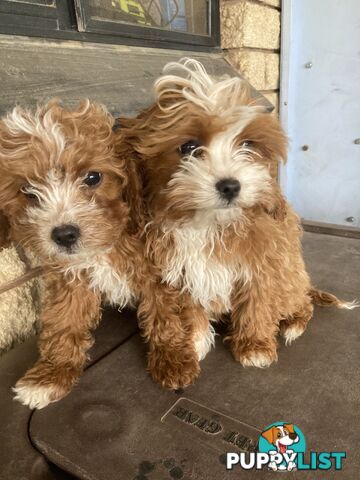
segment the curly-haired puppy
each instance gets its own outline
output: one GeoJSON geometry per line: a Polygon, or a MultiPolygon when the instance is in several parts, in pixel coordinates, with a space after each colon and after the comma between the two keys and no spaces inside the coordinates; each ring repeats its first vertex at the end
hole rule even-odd
{"type": "Polygon", "coordinates": [[[332,296],[313,289],[305,269],[301,249],[301,228],[299,219],[286,202],[270,172],[277,168],[279,160],[286,160],[287,140],[277,119],[254,104],[244,83],[238,78],[212,79],[199,62],[185,58],[181,63],[170,63],[155,84],[156,103],[133,120],[123,120],[124,131],[138,153],[146,175],[149,222],[147,229],[147,251],[160,270],[163,281],[183,294],[183,300],[192,311],[175,326],[169,323],[162,326],[162,337],[170,338],[164,361],[164,346],[156,347],[160,334],[147,333],[152,338],[153,352],[150,365],[154,378],[165,386],[176,387],[193,381],[199,370],[193,365],[205,356],[214,343],[214,330],[211,323],[227,313],[230,318],[231,330],[228,337],[234,357],[245,366],[267,367],[277,359],[277,336],[279,328],[288,345],[303,333],[313,313],[313,302],[336,305],[341,308],[350,308],[354,305],[341,302],[332,296]],[[174,345],[182,343],[182,357],[174,345]]]}
{"type": "Polygon", "coordinates": [[[55,100],[33,112],[17,107],[0,122],[0,205],[10,224],[11,239],[34,252],[41,260],[46,272],[43,278],[45,295],[41,317],[41,332],[39,342],[40,359],[17,383],[14,389],[16,399],[32,408],[41,408],[67,394],[80,376],[87,358],[87,351],[92,343],[91,331],[98,323],[101,313],[101,301],[121,307],[140,301],[147,318],[156,318],[156,303],[153,299],[152,278],[143,259],[143,248],[139,238],[143,222],[139,177],[133,163],[121,141],[114,139],[118,134],[113,131],[114,120],[103,106],[85,101],[73,110],[63,108],[55,100]]]}

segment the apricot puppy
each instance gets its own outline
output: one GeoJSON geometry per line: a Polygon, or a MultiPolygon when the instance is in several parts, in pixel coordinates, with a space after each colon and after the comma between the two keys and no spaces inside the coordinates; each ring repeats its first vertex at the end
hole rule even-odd
{"type": "Polygon", "coordinates": [[[158,269],[164,283],[177,290],[186,312],[180,323],[159,325],[156,334],[149,327],[148,334],[151,344],[150,367],[154,378],[163,385],[174,388],[192,382],[198,373],[198,367],[189,370],[189,359],[202,360],[214,343],[214,330],[211,323],[227,315],[230,323],[229,339],[234,357],[245,366],[267,367],[277,359],[277,335],[280,330],[288,345],[302,334],[313,313],[313,301],[352,309],[352,304],[344,303],[332,296],[313,289],[302,258],[300,221],[286,201],[270,173],[287,154],[287,140],[278,120],[254,104],[244,83],[238,77],[215,80],[209,76],[201,64],[191,59],[185,59],[181,62],[168,64],[155,84],[156,103],[133,120],[123,120],[123,133],[134,146],[145,174],[148,223],[146,230],[147,252],[158,269]],[[167,347],[157,345],[161,328],[161,336],[168,339],[167,347]]]}
{"type": "MultiPolygon", "coordinates": [[[[101,301],[120,307],[140,303],[148,321],[156,318],[155,284],[144,259],[142,243],[139,239],[144,223],[142,208],[141,185],[137,170],[126,147],[113,131],[114,120],[102,105],[84,101],[72,110],[63,108],[55,100],[33,112],[17,107],[0,122],[0,205],[3,212],[3,222],[10,230],[3,237],[6,242],[9,238],[34,252],[41,260],[46,273],[43,278],[44,294],[39,345],[39,360],[17,383],[14,389],[16,399],[32,408],[42,408],[66,395],[80,376],[87,358],[87,351],[92,344],[91,330],[97,325],[101,316],[101,301]]],[[[161,302],[162,288],[159,302],[164,304],[163,310],[170,320],[169,302],[161,302]]]]}

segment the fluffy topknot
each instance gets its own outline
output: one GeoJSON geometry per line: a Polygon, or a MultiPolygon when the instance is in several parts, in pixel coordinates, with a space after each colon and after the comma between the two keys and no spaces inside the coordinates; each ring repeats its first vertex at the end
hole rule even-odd
{"type": "Polygon", "coordinates": [[[166,65],[163,70],[163,75],[155,82],[154,87],[156,100],[162,111],[171,114],[174,110],[178,112],[184,108],[190,103],[198,106],[210,115],[228,116],[238,114],[249,108],[254,109],[261,112],[266,110],[263,106],[256,105],[256,99],[252,98],[249,84],[240,78],[236,77],[222,76],[220,79],[211,77],[199,61],[189,58],[183,58],[178,62],[171,62],[166,65]]]}

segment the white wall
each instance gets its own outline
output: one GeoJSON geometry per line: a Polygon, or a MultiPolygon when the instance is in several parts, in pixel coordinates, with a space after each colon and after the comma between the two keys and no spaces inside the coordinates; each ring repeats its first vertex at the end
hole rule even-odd
{"type": "Polygon", "coordinates": [[[360,227],[360,145],[355,145],[354,140],[360,137],[360,0],[283,0],[283,13],[281,111],[282,119],[290,138],[289,165],[281,171],[280,178],[285,193],[297,212],[307,220],[360,227]],[[308,151],[302,151],[302,145],[308,145],[308,151]],[[349,216],[355,218],[352,223],[346,220],[349,216]],[[307,61],[312,63],[312,68],[306,68],[307,61]]]}

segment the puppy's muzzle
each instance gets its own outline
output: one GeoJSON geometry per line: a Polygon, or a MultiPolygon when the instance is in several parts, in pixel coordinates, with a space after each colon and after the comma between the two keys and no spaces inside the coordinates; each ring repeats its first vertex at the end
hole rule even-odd
{"type": "Polygon", "coordinates": [[[52,240],[58,245],[63,247],[70,248],[76,243],[80,236],[80,230],[77,226],[73,225],[63,225],[56,227],[52,230],[51,235],[52,240]]]}
{"type": "Polygon", "coordinates": [[[223,179],[217,182],[215,186],[217,190],[220,194],[221,198],[229,202],[230,202],[239,195],[239,194],[241,187],[240,183],[238,180],[231,178],[227,178],[229,179],[223,179]]]}

